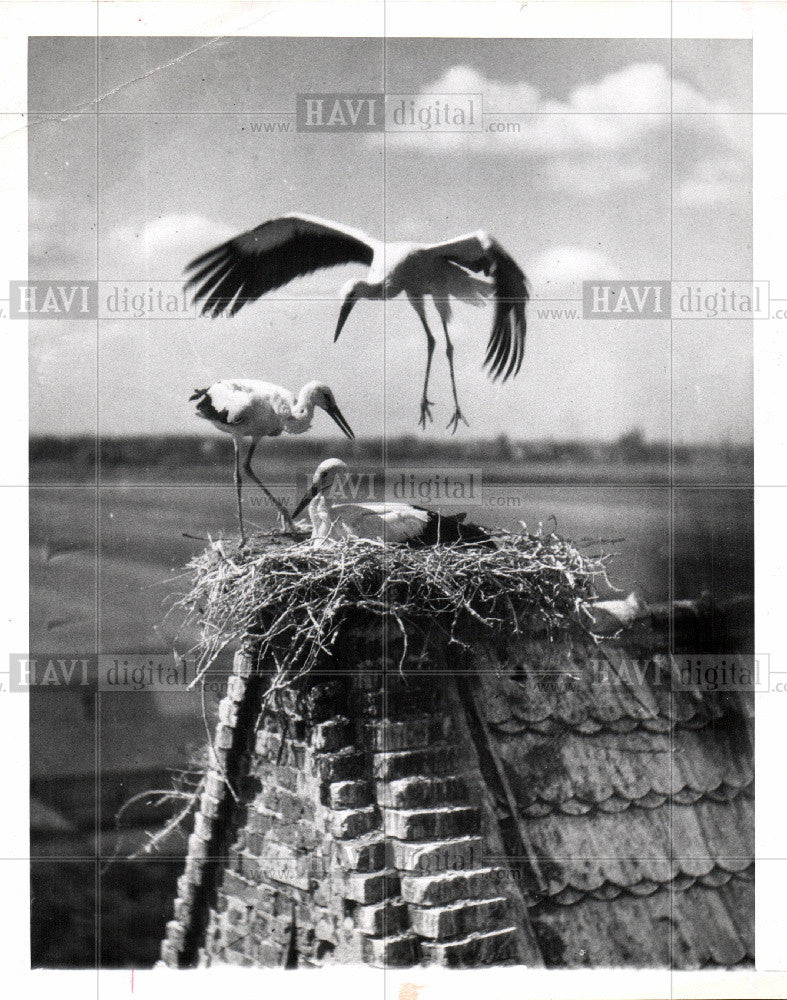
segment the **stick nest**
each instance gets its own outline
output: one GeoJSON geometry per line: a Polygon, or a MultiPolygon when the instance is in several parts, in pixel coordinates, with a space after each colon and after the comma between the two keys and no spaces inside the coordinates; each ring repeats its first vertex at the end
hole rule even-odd
{"type": "Polygon", "coordinates": [[[193,588],[178,603],[201,622],[201,638],[195,650],[198,681],[227,647],[250,640],[259,648],[260,661],[272,668],[267,701],[308,673],[323,656],[330,653],[343,624],[378,618],[399,630],[406,652],[408,636],[439,627],[447,643],[467,644],[467,635],[479,629],[499,636],[533,631],[554,633],[582,626],[582,605],[595,594],[594,579],[606,576],[604,556],[585,557],[576,546],[553,533],[546,535],[495,533],[491,544],[454,544],[420,548],[355,539],[316,546],[308,541],[291,543],[280,537],[258,538],[245,550],[214,542],[188,565],[193,574],[193,588]]]}

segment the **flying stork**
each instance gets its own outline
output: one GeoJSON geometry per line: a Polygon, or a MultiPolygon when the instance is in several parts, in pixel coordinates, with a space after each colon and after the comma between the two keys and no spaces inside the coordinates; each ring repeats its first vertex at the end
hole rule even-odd
{"type": "Polygon", "coordinates": [[[264,222],[203,254],[188,264],[186,289],[192,289],[203,314],[214,318],[224,313],[233,316],[246,304],[298,277],[319,269],[355,262],[369,266],[366,279],[347,282],[339,292],[343,300],[334,337],[335,343],[357,299],[384,300],[404,293],[419,317],[427,337],[427,356],[419,423],[423,428],[432,417],[427,392],[435,340],[426,320],[425,297],[431,296],[443,325],[455,410],[447,426],[455,433],[460,420],[467,424],[459,406],[453,364],[453,347],[447,327],[452,314],[450,296],[476,304],[489,295],[494,298],[495,312],[484,363],[491,378],[505,381],[519,372],[523,360],[526,329],[525,306],[528,299],[527,279],[512,257],[483,230],[435,244],[383,243],[356,229],[312,216],[294,213],[264,222]]]}
{"type": "Polygon", "coordinates": [[[331,488],[340,474],[348,475],[347,464],[338,458],[330,458],[320,463],[313,476],[311,486],[297,506],[292,516],[296,517],[308,506],[312,529],[311,540],[321,543],[327,539],[357,538],[408,544],[415,547],[462,542],[493,544],[490,535],[479,526],[463,523],[467,514],[443,515],[431,510],[399,502],[358,502],[334,504],[331,495],[331,488]]]}
{"type": "Polygon", "coordinates": [[[245,541],[241,501],[240,449],[243,438],[250,438],[249,448],[242,469],[263,491],[278,511],[282,520],[282,526],[294,530],[293,521],[284,505],[270,493],[251,468],[252,456],[261,438],[278,436],[283,433],[301,434],[310,428],[316,406],[328,413],[347,437],[353,440],[354,434],[335,401],[333,392],[327,385],[314,381],[303,386],[297,398],[288,390],[280,386],[259,380],[231,380],[216,382],[208,388],[195,390],[190,400],[197,400],[196,410],[198,416],[209,421],[221,431],[232,435],[234,447],[234,480],[236,488],[237,509],[242,545],[245,541]]]}

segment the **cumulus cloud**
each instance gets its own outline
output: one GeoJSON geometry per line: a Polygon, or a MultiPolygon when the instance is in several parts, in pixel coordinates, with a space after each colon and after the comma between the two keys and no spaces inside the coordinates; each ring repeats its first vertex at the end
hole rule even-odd
{"type": "Polygon", "coordinates": [[[486,127],[499,120],[509,130],[453,133],[430,130],[388,134],[390,142],[424,152],[511,155],[539,162],[539,173],[553,189],[587,197],[668,178],[671,139],[682,142],[690,158],[677,182],[685,187],[686,199],[708,203],[740,193],[730,180],[744,172],[751,141],[724,104],[712,99],[679,77],[671,82],[667,66],[656,62],[637,62],[574,89],[564,101],[549,99],[527,81],[505,82],[487,78],[470,66],[455,66],[423,89],[422,94],[483,94],[486,127]],[[708,172],[718,175],[713,183],[708,180],[708,172]],[[671,107],[675,113],[671,129],[669,114],[671,107]],[[692,161],[700,161],[695,171],[692,161]]]}
{"type": "Polygon", "coordinates": [[[683,179],[675,189],[675,203],[687,207],[706,207],[731,202],[751,195],[751,186],[748,172],[742,164],[733,158],[725,159],[705,159],[697,162],[690,174],[683,179]]]}
{"type": "Polygon", "coordinates": [[[577,298],[582,296],[582,281],[597,279],[617,280],[622,277],[619,267],[606,255],[585,247],[574,245],[559,245],[550,248],[532,261],[527,268],[528,277],[533,288],[538,289],[538,298],[577,298]]]}
{"type": "Polygon", "coordinates": [[[205,247],[222,241],[233,235],[231,231],[205,216],[200,214],[172,213],[152,219],[140,220],[138,225],[131,224],[115,227],[109,234],[109,239],[119,246],[145,256],[173,251],[186,255],[198,252],[205,247]]]}

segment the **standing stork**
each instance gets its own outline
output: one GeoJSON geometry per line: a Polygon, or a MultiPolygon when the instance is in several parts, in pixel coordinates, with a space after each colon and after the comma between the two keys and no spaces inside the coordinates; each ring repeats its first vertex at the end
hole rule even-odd
{"type": "Polygon", "coordinates": [[[234,380],[217,382],[208,388],[195,390],[189,400],[197,402],[196,410],[198,416],[209,421],[221,431],[232,435],[234,447],[234,480],[236,488],[237,509],[242,545],[245,541],[241,501],[240,449],[243,438],[251,438],[243,470],[263,491],[279,512],[284,526],[294,531],[293,521],[284,505],[264,486],[251,467],[252,456],[261,438],[278,436],[283,433],[301,434],[310,428],[316,406],[326,411],[349,439],[355,438],[352,430],[336,404],[332,390],[326,385],[315,381],[304,385],[297,398],[288,390],[280,386],[259,380],[234,380]]]}
{"type": "Polygon", "coordinates": [[[364,501],[334,504],[331,495],[331,488],[339,475],[348,473],[348,466],[339,458],[330,458],[320,463],[313,476],[311,486],[297,506],[292,516],[296,517],[308,506],[312,529],[311,539],[320,543],[327,539],[357,538],[407,544],[418,547],[439,544],[472,543],[494,544],[488,532],[476,525],[463,523],[467,514],[444,515],[428,509],[400,502],[384,502],[364,501]]]}
{"type": "Polygon", "coordinates": [[[385,300],[404,292],[418,316],[427,336],[427,356],[419,423],[423,428],[432,417],[427,393],[435,340],[426,318],[425,299],[431,296],[443,325],[455,410],[447,426],[455,432],[460,421],[467,423],[459,407],[453,363],[453,347],[447,327],[452,314],[450,296],[476,304],[484,297],[494,297],[495,311],[484,363],[492,379],[506,380],[520,371],[524,353],[526,328],[525,307],[528,297],[526,277],[511,256],[485,232],[480,231],[435,244],[401,243],[384,244],[355,229],[330,221],[295,213],[267,221],[194,259],[186,268],[190,275],[185,289],[194,289],[195,302],[201,303],[202,316],[234,315],[246,304],[298,277],[319,269],[355,262],[369,266],[367,279],[348,282],[340,291],[343,300],[334,337],[335,343],[357,299],[385,300]]]}

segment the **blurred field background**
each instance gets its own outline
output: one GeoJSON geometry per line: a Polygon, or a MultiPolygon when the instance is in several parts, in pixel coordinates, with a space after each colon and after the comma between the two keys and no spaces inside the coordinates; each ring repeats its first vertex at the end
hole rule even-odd
{"type": "MultiPolygon", "coordinates": [[[[188,651],[196,636],[167,612],[174,598],[188,588],[183,566],[205,543],[199,540],[237,534],[229,439],[218,437],[134,437],[103,440],[47,437],[30,441],[31,652],[34,656],[76,658],[101,654],[164,656],[188,651]]],[[[126,830],[115,830],[115,812],[129,796],[149,788],[167,788],[206,743],[200,694],[98,693],[92,685],[34,689],[31,694],[33,966],[148,966],[154,962],[182,863],[185,838],[173,837],[157,860],[124,861],[167,814],[143,805],[129,816],[126,830]],[[119,857],[100,874],[96,855],[119,857]]],[[[582,544],[588,552],[613,551],[612,581],[626,592],[637,584],[651,601],[696,597],[707,590],[718,600],[753,591],[753,501],[751,448],[736,446],[689,446],[673,449],[634,430],[612,443],[483,441],[436,443],[411,436],[387,442],[388,463],[421,468],[482,468],[485,505],[469,508],[469,519],[502,527],[553,530],[582,544]]],[[[313,438],[265,441],[254,463],[263,482],[293,503],[296,479],[330,454],[365,468],[383,463],[382,441],[335,442],[313,438]]],[[[244,494],[248,522],[266,530],[275,524],[269,510],[258,505],[259,491],[251,485],[244,494]]],[[[210,723],[213,700],[209,693],[203,708],[210,723]]]]}

